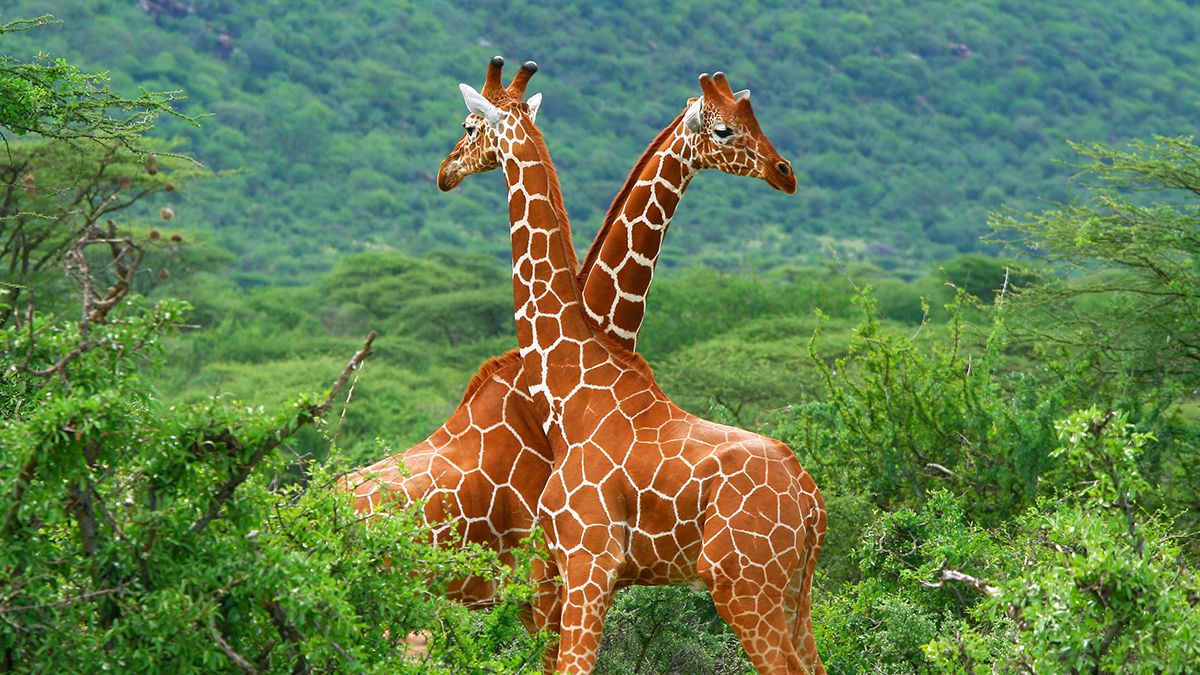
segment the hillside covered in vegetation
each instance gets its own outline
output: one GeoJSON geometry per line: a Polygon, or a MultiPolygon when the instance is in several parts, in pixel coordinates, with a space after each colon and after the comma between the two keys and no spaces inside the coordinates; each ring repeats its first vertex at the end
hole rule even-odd
{"type": "Polygon", "coordinates": [[[190,139],[185,151],[221,175],[188,195],[176,222],[237,254],[229,272],[240,285],[309,283],[348,253],[389,248],[416,255],[443,248],[506,257],[505,229],[493,221],[502,196],[487,180],[464,186],[460,194],[439,195],[431,177],[459,134],[457,82],[476,83],[481,63],[494,54],[542,65],[532,86],[546,95],[540,122],[561,172],[565,198],[583,249],[643,146],[698,93],[698,74],[725,70],[735,88],[749,87],[763,128],[801,177],[799,195],[785,199],[756,184],[710,173],[699,177],[668,242],[663,269],[703,265],[728,271],[813,262],[832,244],[846,260],[863,260],[908,276],[921,276],[925,262],[992,248],[980,243],[988,211],[1007,206],[1026,211],[1066,198],[1073,154],[1065,141],[1119,143],[1156,134],[1190,134],[1200,96],[1200,15],[1185,1],[1143,3],[1133,8],[1104,3],[922,1],[748,2],[731,9],[684,1],[494,5],[386,0],[367,2],[168,0],[22,0],[5,6],[6,17],[53,14],[65,23],[30,35],[6,36],[5,53],[28,60],[40,52],[68,59],[89,71],[108,70],[118,92],[184,90],[190,114],[213,113],[200,127],[165,119],[155,134],[190,139]]]}

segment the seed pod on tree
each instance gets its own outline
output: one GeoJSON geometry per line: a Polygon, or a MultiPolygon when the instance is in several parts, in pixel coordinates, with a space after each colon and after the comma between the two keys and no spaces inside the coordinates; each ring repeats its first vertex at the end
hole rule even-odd
{"type": "Polygon", "coordinates": [[[174,210],[170,207],[163,207],[160,211],[161,218],[165,221],[169,221],[173,218],[175,214],[174,210]]]}
{"type": "Polygon", "coordinates": [[[149,233],[149,238],[154,241],[160,240],[161,236],[159,231],[153,228],[149,233]]]}
{"type": "Polygon", "coordinates": [[[179,233],[175,233],[171,235],[170,240],[177,243],[182,241],[182,237],[179,233]]]}
{"type": "Polygon", "coordinates": [[[35,187],[35,182],[34,178],[32,174],[27,174],[22,180],[24,187],[24,192],[27,194],[34,194],[35,192],[34,185],[35,187]]]}
{"type": "Polygon", "coordinates": [[[121,190],[126,190],[132,187],[132,180],[130,174],[122,174],[118,176],[118,184],[121,190]]]}

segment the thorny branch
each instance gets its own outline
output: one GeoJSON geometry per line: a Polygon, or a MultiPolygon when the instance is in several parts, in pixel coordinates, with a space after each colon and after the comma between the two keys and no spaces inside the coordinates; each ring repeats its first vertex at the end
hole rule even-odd
{"type": "Polygon", "coordinates": [[[955,570],[943,569],[940,580],[936,582],[926,582],[922,581],[921,585],[927,588],[941,588],[946,587],[949,582],[955,582],[964,583],[984,595],[991,597],[995,596],[1000,592],[999,588],[992,586],[981,580],[961,572],[955,570]]]}
{"type": "MultiPolygon", "coordinates": [[[[324,400],[317,404],[303,407],[297,414],[293,423],[275,430],[258,448],[253,455],[218,487],[207,512],[189,528],[192,533],[201,533],[208,524],[219,516],[222,506],[249,476],[252,470],[266,454],[275,449],[304,425],[316,420],[331,408],[335,398],[354,372],[372,352],[371,346],[377,334],[373,330],[366,339],[361,349],[353,356],[324,400]]],[[[207,435],[199,444],[210,444],[238,448],[242,446],[227,428],[216,434],[207,435]]]]}
{"type": "Polygon", "coordinates": [[[130,239],[117,237],[115,225],[110,222],[107,230],[94,226],[88,227],[69,249],[67,255],[67,271],[83,288],[82,298],[83,310],[78,326],[80,338],[75,347],[49,367],[40,371],[28,366],[34,347],[32,335],[28,346],[29,352],[24,363],[12,363],[8,372],[20,372],[46,379],[58,374],[65,379],[67,366],[84,353],[104,343],[91,340],[90,331],[91,324],[104,322],[109,311],[125,299],[131,289],[133,277],[144,256],[144,250],[130,239]],[[96,244],[108,244],[114,253],[116,280],[101,294],[95,288],[94,276],[87,260],[86,248],[96,244]],[[131,262],[122,262],[136,251],[131,262]]]}

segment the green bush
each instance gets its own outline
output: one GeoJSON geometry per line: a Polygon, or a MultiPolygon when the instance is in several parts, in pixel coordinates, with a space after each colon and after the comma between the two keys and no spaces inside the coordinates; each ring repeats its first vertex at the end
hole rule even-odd
{"type": "Polygon", "coordinates": [[[811,360],[825,381],[826,399],[793,407],[775,433],[792,447],[819,484],[853,484],[866,493],[877,506],[886,510],[923,502],[931,491],[939,488],[972,495],[969,508],[973,516],[994,524],[1032,502],[1039,481],[1049,467],[1047,448],[1052,447],[1053,424],[1062,400],[1054,388],[1018,379],[1004,380],[997,371],[1000,347],[995,341],[976,348],[967,343],[968,331],[961,314],[968,301],[961,296],[951,307],[952,321],[944,328],[925,323],[912,336],[880,323],[869,295],[859,297],[863,317],[851,341],[848,355],[828,364],[816,350],[822,336],[815,335],[811,344],[811,360]]]}
{"type": "Polygon", "coordinates": [[[476,621],[493,639],[437,642],[421,664],[411,659],[404,639],[413,629],[466,625],[458,612],[449,611],[440,591],[445,581],[466,574],[502,574],[490,552],[434,548],[417,512],[396,509],[366,525],[321,466],[284,451],[301,428],[318,422],[370,350],[371,336],[327,395],[295,398],[272,413],[219,397],[192,405],[166,406],[150,386],[166,337],[183,323],[188,305],[171,299],[150,303],[128,293],[137,266],[112,263],[136,260],[141,241],[93,227],[69,248],[65,259],[73,281],[85,290],[74,322],[46,315],[28,305],[0,335],[4,369],[0,421],[0,570],[0,672],[208,672],[252,669],[256,672],[459,672],[463,663],[502,666],[534,660],[541,644],[520,635],[513,607],[476,621]],[[98,250],[109,250],[112,260],[96,274],[89,262],[100,262],[98,250]]]}
{"type": "Polygon", "coordinates": [[[1196,556],[1185,551],[1186,536],[1176,535],[1169,516],[1144,512],[1140,502],[1153,487],[1139,474],[1139,459],[1151,436],[1134,430],[1126,414],[1089,409],[1068,417],[1057,424],[1061,445],[1053,454],[1062,462],[1064,471],[1076,479],[1051,499],[1042,500],[1018,520],[1020,536],[1010,544],[1010,575],[988,591],[991,598],[975,612],[976,624],[956,640],[943,638],[930,644],[926,650],[947,672],[984,673],[1002,667],[1024,672],[1136,674],[1192,672],[1200,650],[1200,620],[1195,609],[1200,593],[1200,583],[1191,572],[1196,556]],[[1005,633],[1014,642],[1010,652],[1002,654],[979,648],[987,635],[1005,633]]]}
{"type": "Polygon", "coordinates": [[[595,671],[596,675],[638,675],[646,673],[670,673],[680,675],[751,675],[754,670],[734,633],[720,617],[707,591],[686,586],[662,587],[635,586],[619,592],[608,614],[595,671]]]}

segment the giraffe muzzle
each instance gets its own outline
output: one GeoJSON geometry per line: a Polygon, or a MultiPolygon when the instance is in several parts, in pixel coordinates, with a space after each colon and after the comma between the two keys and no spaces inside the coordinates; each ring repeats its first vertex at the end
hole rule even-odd
{"type": "Polygon", "coordinates": [[[458,162],[448,159],[442,163],[438,173],[437,183],[440,190],[444,192],[452,190],[462,182],[463,176],[458,162]]]}
{"type": "Polygon", "coordinates": [[[766,180],[771,187],[787,194],[794,194],[797,189],[797,179],[789,162],[782,160],[775,163],[772,167],[773,170],[767,172],[766,180]]]}

